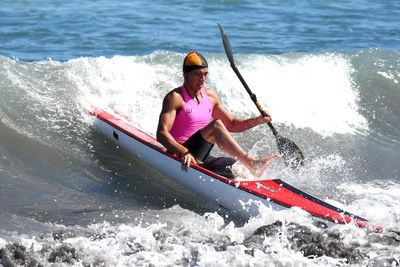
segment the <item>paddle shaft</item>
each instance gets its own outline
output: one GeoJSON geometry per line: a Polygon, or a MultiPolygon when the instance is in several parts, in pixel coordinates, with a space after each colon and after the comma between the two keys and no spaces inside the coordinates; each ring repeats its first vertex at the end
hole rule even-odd
{"type": "MultiPolygon", "coordinates": [[[[258,103],[257,97],[251,90],[244,79],[239,71],[235,65],[231,61],[231,66],[233,70],[236,74],[239,79],[247,92],[259,111],[262,116],[267,116],[267,114],[264,110],[259,102],[258,103]]],[[[278,133],[274,126],[273,126],[271,122],[269,122],[268,125],[272,132],[275,137],[279,134],[278,133]]]]}
{"type": "MultiPolygon", "coordinates": [[[[277,131],[274,127],[270,121],[268,125],[276,139],[279,152],[283,155],[283,159],[285,164],[293,169],[297,170],[299,166],[304,166],[304,157],[301,151],[295,143],[290,140],[279,135],[277,131]]],[[[232,49],[229,40],[220,24],[218,24],[220,30],[223,43],[226,54],[230,63],[231,67],[239,79],[262,116],[267,116],[267,114],[262,107],[258,101],[256,95],[252,92],[244,79],[239,71],[235,65],[234,60],[232,49]]]]}

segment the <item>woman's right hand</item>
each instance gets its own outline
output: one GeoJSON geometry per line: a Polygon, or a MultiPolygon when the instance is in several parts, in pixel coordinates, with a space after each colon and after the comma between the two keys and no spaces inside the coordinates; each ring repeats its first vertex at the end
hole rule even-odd
{"type": "Polygon", "coordinates": [[[190,165],[192,163],[197,164],[197,162],[194,156],[188,151],[185,151],[181,156],[182,169],[186,170],[190,165]]]}

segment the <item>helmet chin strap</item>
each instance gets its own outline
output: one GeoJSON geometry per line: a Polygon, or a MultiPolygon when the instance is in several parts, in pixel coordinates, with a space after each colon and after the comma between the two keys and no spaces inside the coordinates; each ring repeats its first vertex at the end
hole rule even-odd
{"type": "MultiPolygon", "coordinates": [[[[188,88],[187,83],[188,79],[187,81],[187,77],[189,73],[190,72],[186,73],[183,74],[184,78],[184,83],[186,87],[187,88],[188,88]]],[[[200,103],[200,101],[197,95],[197,93],[201,90],[197,90],[194,92],[194,96],[198,104],[200,103]]]]}
{"type": "Polygon", "coordinates": [[[195,97],[198,104],[200,103],[200,101],[197,96],[197,92],[196,91],[195,97]]]}

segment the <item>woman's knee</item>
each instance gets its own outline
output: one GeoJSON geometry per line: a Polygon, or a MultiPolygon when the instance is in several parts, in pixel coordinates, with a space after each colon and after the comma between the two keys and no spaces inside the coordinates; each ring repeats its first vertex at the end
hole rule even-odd
{"type": "Polygon", "coordinates": [[[222,121],[220,119],[216,119],[212,121],[213,128],[215,128],[215,130],[220,131],[226,131],[226,128],[222,121]]]}
{"type": "Polygon", "coordinates": [[[214,119],[216,120],[211,121],[208,125],[201,130],[201,133],[204,139],[209,142],[211,143],[215,143],[215,139],[217,135],[218,136],[227,132],[227,131],[222,121],[218,119],[214,119]]]}

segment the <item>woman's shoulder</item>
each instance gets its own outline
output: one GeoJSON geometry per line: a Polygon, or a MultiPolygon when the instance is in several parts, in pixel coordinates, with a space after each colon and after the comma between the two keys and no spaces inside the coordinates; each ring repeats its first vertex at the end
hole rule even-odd
{"type": "Polygon", "coordinates": [[[180,87],[176,87],[178,88],[175,88],[168,92],[165,97],[167,98],[178,99],[180,98],[183,99],[183,94],[180,87]]]}
{"type": "Polygon", "coordinates": [[[207,95],[214,104],[218,103],[219,102],[219,98],[216,92],[215,91],[215,90],[209,88],[205,88],[204,91],[205,91],[207,95]]]}
{"type": "Polygon", "coordinates": [[[176,88],[175,88],[168,92],[164,98],[164,104],[170,105],[174,106],[178,108],[182,106],[183,104],[183,94],[181,91],[180,87],[176,88]]]}

